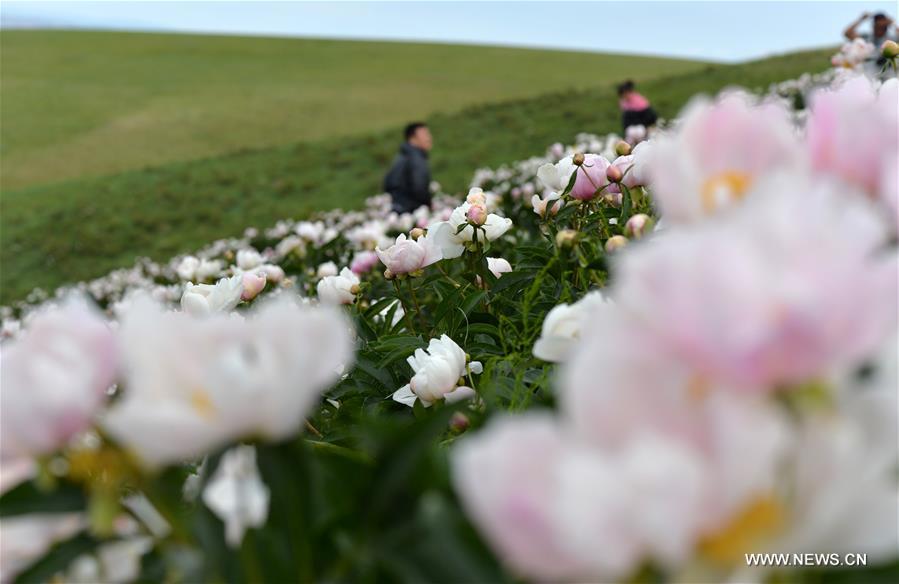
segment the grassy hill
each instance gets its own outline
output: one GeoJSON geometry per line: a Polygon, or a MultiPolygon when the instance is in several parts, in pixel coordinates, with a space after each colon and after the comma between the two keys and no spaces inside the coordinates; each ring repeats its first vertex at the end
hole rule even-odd
{"type": "Polygon", "coordinates": [[[70,31],[4,31],[0,37],[0,113],[3,121],[0,134],[3,156],[2,190],[228,153],[243,148],[259,148],[389,128],[413,118],[426,117],[435,112],[451,112],[472,104],[537,95],[553,89],[594,87],[629,75],[639,79],[697,69],[701,65],[694,61],[603,54],[447,45],[221,36],[70,31]]]}
{"type": "MultiPolygon", "coordinates": [[[[378,190],[383,172],[398,144],[398,127],[344,139],[311,141],[128,172],[115,176],[80,180],[6,193],[0,200],[0,302],[7,303],[22,296],[34,286],[52,288],[66,282],[97,276],[117,267],[130,264],[138,254],[160,259],[201,246],[215,238],[239,234],[246,225],[266,226],[283,217],[298,217],[317,209],[354,206],[378,190]]],[[[554,141],[569,141],[579,131],[619,131],[619,119],[612,85],[469,107],[459,112],[429,116],[437,146],[432,159],[434,176],[451,192],[464,189],[475,167],[494,165],[535,154],[554,141]]],[[[694,72],[646,82],[640,86],[663,116],[674,116],[691,96],[699,92],[714,92],[732,83],[755,88],[827,67],[830,49],[788,55],[739,65],[711,65],[694,72]]]]}

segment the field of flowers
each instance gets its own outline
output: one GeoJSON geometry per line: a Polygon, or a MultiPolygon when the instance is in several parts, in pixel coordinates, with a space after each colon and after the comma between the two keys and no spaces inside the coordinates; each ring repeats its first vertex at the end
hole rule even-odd
{"type": "Polygon", "coordinates": [[[372,196],[363,212],[329,211],[303,221],[282,221],[161,264],[149,262],[2,309],[1,581],[334,582],[597,582],[894,581],[899,569],[897,442],[897,186],[899,82],[865,78],[847,46],[840,69],[773,86],[763,97],[735,89],[693,100],[676,119],[651,132],[633,127],[626,137],[579,135],[572,145],[552,144],[542,156],[476,172],[465,201],[437,193],[433,209],[394,215],[387,195],[372,196]],[[749,567],[746,553],[788,553],[793,566],[749,567]],[[863,553],[866,566],[848,565],[863,553]]]}

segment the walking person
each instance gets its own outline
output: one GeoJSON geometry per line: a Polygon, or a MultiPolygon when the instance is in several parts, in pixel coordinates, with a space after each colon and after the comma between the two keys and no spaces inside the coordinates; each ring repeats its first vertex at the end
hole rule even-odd
{"type": "Polygon", "coordinates": [[[413,122],[406,126],[404,132],[405,139],[384,180],[384,190],[392,196],[392,210],[398,213],[409,213],[422,206],[431,206],[430,184],[431,180],[428,158],[433,142],[429,128],[423,122],[413,122]]]}

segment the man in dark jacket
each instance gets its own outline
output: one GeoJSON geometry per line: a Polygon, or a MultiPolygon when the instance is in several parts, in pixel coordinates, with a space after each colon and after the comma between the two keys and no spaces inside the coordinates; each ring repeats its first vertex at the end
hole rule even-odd
{"type": "Polygon", "coordinates": [[[392,195],[392,209],[399,213],[415,211],[419,206],[430,206],[431,202],[430,185],[431,180],[428,159],[428,154],[432,146],[432,139],[431,134],[426,124],[419,122],[407,124],[405,131],[405,137],[406,141],[401,148],[384,180],[384,190],[392,195]]]}

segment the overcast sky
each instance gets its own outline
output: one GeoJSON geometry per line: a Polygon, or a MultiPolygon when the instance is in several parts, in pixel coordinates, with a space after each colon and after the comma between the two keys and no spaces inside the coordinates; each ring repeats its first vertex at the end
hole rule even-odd
{"type": "Polygon", "coordinates": [[[28,2],[3,0],[0,10],[3,28],[54,27],[289,36],[407,40],[563,48],[579,50],[672,55],[724,61],[737,61],[802,48],[832,45],[840,42],[842,29],[863,11],[895,12],[896,2],[565,2],[115,2],[28,2]]]}

